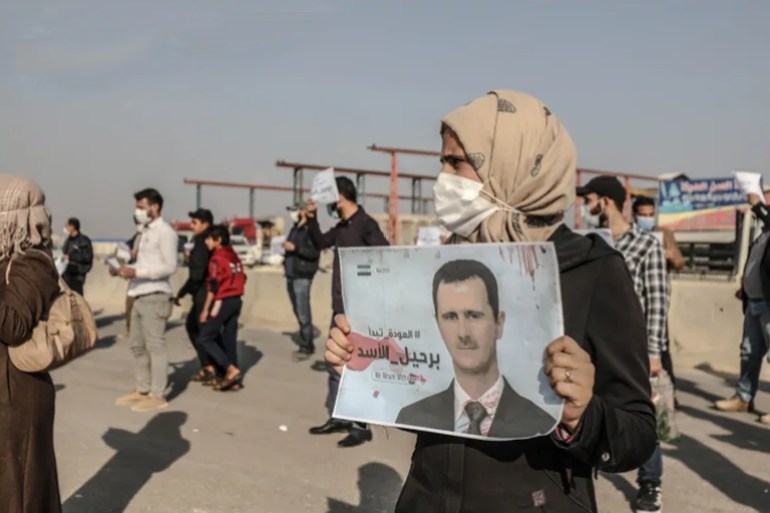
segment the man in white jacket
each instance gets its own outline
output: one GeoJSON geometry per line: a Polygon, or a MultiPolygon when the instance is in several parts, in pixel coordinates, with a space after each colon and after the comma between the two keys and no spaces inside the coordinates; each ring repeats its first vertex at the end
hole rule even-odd
{"type": "Polygon", "coordinates": [[[128,295],[134,300],[131,316],[130,345],[135,361],[136,385],[132,392],[117,399],[116,405],[130,405],[133,411],[144,412],[158,410],[169,406],[163,395],[167,385],[168,356],[165,337],[166,325],[172,309],[172,292],[170,280],[177,268],[178,237],[173,228],[162,219],[163,198],[156,189],[145,189],[135,194],[136,206],[135,218],[144,227],[135,263],[111,272],[129,281],[128,295]]]}

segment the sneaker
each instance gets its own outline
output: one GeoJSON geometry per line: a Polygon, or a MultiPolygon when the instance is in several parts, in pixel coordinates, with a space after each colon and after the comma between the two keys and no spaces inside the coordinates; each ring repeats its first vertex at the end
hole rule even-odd
{"type": "Polygon", "coordinates": [[[168,407],[168,402],[162,397],[158,397],[148,394],[143,400],[135,404],[131,409],[132,411],[137,412],[148,412],[163,409],[168,407]]]}
{"type": "Polygon", "coordinates": [[[662,513],[662,492],[661,487],[651,483],[641,483],[639,491],[633,505],[633,508],[636,513],[662,513]]]}
{"type": "Polygon", "coordinates": [[[766,425],[770,425],[770,414],[765,414],[759,418],[759,422],[762,424],[766,425]]]}
{"type": "Polygon", "coordinates": [[[119,397],[114,403],[119,406],[132,405],[136,404],[146,399],[148,394],[136,391],[132,391],[132,392],[126,395],[119,397]]]}
{"type": "Polygon", "coordinates": [[[715,402],[716,409],[725,412],[749,412],[753,411],[753,404],[744,401],[738,396],[736,395],[728,399],[720,400],[715,402]]]}

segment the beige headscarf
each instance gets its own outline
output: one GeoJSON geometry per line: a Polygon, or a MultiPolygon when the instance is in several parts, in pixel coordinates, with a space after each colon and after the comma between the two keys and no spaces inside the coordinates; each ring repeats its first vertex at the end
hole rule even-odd
{"type": "Polygon", "coordinates": [[[51,233],[51,220],[49,212],[45,206],[45,195],[38,185],[31,180],[8,174],[0,174],[0,261],[12,258],[17,255],[22,254],[29,248],[46,246],[50,243],[51,233]]]}
{"type": "Polygon", "coordinates": [[[487,218],[469,238],[473,242],[546,241],[563,222],[563,214],[574,204],[576,189],[576,150],[570,137],[556,116],[539,100],[526,94],[514,91],[495,91],[449,113],[441,122],[454,132],[463,146],[469,161],[479,175],[484,185],[483,191],[494,198],[504,209],[487,218]],[[542,218],[558,220],[550,224],[543,223],[542,218]]]}

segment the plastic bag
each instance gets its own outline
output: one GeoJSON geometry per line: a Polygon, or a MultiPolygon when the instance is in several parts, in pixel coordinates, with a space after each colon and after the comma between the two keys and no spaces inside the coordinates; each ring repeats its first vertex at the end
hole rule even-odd
{"type": "Polygon", "coordinates": [[[679,439],[681,435],[676,422],[674,400],[674,387],[669,375],[665,371],[661,371],[659,375],[650,378],[652,389],[652,401],[655,407],[657,424],[657,432],[659,440],[665,442],[673,442],[679,439]]]}

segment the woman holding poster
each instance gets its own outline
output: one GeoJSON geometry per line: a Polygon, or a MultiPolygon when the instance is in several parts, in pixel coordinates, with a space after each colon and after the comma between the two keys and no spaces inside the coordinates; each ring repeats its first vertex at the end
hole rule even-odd
{"type": "MultiPolygon", "coordinates": [[[[442,121],[442,169],[434,189],[436,212],[442,224],[453,233],[449,244],[552,241],[558,256],[565,334],[548,345],[544,355],[544,370],[555,393],[566,401],[559,424],[550,434],[524,440],[495,442],[420,431],[410,469],[395,512],[522,512],[543,509],[563,513],[597,511],[592,471],[622,472],[634,469],[646,461],[655,447],[655,416],[650,394],[645,321],[623,258],[598,237],[577,236],[564,225],[564,213],[575,203],[576,153],[571,139],[556,116],[540,100],[514,91],[495,91],[452,112],[442,121]]],[[[355,346],[347,339],[351,329],[344,316],[340,316],[327,344],[326,360],[339,368],[351,359],[355,346]]]]}

